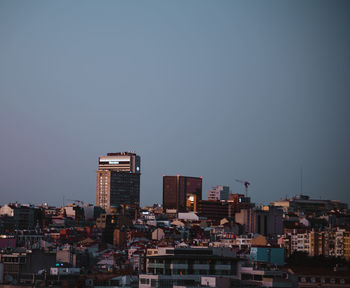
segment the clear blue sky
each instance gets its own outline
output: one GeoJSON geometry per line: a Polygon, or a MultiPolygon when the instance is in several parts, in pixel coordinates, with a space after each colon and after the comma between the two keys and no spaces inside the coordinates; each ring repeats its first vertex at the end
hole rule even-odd
{"type": "Polygon", "coordinates": [[[350,1],[79,1],[2,1],[0,8],[0,205],[11,201],[60,204],[63,197],[95,203],[97,157],[108,152],[134,150],[142,157],[141,204],[150,204],[162,201],[162,175],[203,176],[203,196],[212,185],[229,185],[233,192],[242,192],[241,186],[234,179],[244,179],[252,182],[249,193],[255,203],[264,203],[300,193],[300,171],[303,166],[303,193],[311,196],[349,201],[350,155],[350,1]]]}

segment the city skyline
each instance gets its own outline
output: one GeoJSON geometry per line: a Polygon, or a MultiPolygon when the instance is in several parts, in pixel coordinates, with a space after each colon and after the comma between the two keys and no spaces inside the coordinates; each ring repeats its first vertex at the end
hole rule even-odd
{"type": "Polygon", "coordinates": [[[244,193],[244,188],[234,179],[243,179],[251,182],[247,193],[255,203],[267,203],[302,193],[317,199],[335,199],[349,203],[350,145],[349,113],[350,101],[350,42],[348,34],[350,5],[348,1],[278,1],[234,2],[186,1],[173,3],[165,1],[130,2],[106,2],[104,6],[96,1],[58,2],[48,3],[41,1],[1,1],[0,6],[0,163],[1,204],[18,201],[59,205],[64,197],[95,204],[96,188],[96,158],[109,152],[134,150],[142,157],[141,206],[162,203],[162,175],[183,175],[203,178],[203,199],[212,186],[227,185],[235,193],[244,193]]]}

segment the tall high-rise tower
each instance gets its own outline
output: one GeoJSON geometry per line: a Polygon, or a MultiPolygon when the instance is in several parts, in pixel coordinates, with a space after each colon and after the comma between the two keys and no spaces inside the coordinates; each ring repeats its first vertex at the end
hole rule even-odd
{"type": "Polygon", "coordinates": [[[96,205],[102,207],[108,212],[113,207],[123,204],[138,206],[140,202],[140,186],[141,164],[141,160],[139,156],[132,152],[120,152],[118,153],[108,153],[107,156],[100,156],[98,162],[97,180],[96,187],[96,205]]]}

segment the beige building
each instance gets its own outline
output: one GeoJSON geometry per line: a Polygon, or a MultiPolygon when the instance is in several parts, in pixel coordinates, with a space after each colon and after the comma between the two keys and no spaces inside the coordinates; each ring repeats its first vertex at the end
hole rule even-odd
{"type": "Polygon", "coordinates": [[[163,230],[164,229],[158,228],[156,229],[152,232],[152,240],[156,240],[159,241],[165,238],[165,234],[163,230]]]}

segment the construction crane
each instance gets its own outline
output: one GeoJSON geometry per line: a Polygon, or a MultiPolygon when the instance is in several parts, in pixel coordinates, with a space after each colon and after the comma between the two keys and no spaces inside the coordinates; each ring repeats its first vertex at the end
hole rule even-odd
{"type": "Polygon", "coordinates": [[[245,190],[245,197],[247,197],[248,193],[248,187],[250,184],[248,181],[244,180],[236,179],[236,181],[242,184],[243,186],[244,184],[245,190]]]}

